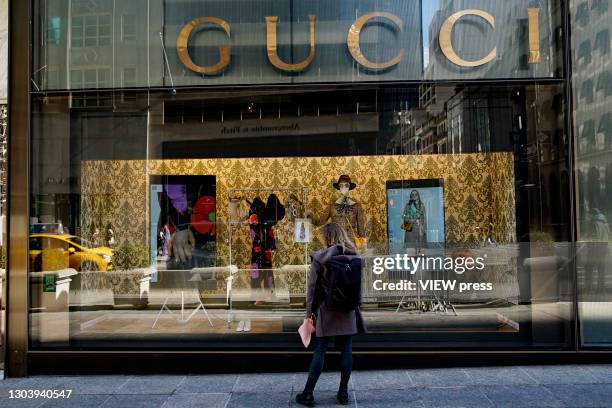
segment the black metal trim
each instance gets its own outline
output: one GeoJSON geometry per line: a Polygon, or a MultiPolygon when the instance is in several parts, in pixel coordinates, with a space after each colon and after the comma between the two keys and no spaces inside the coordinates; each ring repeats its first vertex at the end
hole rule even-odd
{"type": "MultiPolygon", "coordinates": [[[[297,353],[120,353],[28,353],[28,363],[31,375],[40,375],[51,374],[55,375],[134,374],[189,374],[287,372],[307,372],[312,352],[305,351],[297,353]]],[[[411,368],[467,366],[500,366],[544,364],[593,364],[612,363],[612,353],[517,352],[495,353],[472,352],[440,353],[409,352],[405,353],[354,353],[355,370],[387,369],[391,367],[411,368]]],[[[339,365],[339,352],[330,352],[327,361],[328,369],[337,370],[339,365]]]]}
{"type": "Polygon", "coordinates": [[[575,167],[575,163],[577,159],[575,149],[575,136],[573,118],[574,109],[573,104],[572,60],[571,37],[571,23],[570,0],[563,0],[562,10],[564,21],[564,44],[563,48],[564,54],[565,100],[565,132],[567,136],[568,154],[568,161],[569,193],[571,202],[570,209],[570,232],[573,245],[571,249],[571,261],[570,270],[573,271],[573,332],[574,344],[577,351],[581,350],[581,342],[579,304],[578,297],[579,293],[578,282],[578,275],[576,257],[577,253],[576,248],[578,224],[577,211],[578,200],[576,195],[579,190],[576,184],[575,167]]]}
{"type": "Polygon", "coordinates": [[[301,90],[311,88],[340,89],[373,86],[379,87],[404,85],[408,86],[431,85],[476,85],[505,86],[512,84],[530,85],[535,84],[563,84],[567,78],[495,78],[493,79],[458,79],[424,80],[378,81],[346,82],[336,83],[324,82],[320,83],[282,84],[276,83],[256,84],[222,85],[177,86],[173,88],[168,86],[152,87],[108,88],[86,88],[74,90],[68,89],[58,89],[39,91],[31,91],[31,95],[43,95],[87,93],[136,92],[169,92],[175,89],[179,91],[193,91],[197,90],[206,91],[214,90],[233,91],[260,89],[272,90],[277,89],[294,89],[301,90]]]}

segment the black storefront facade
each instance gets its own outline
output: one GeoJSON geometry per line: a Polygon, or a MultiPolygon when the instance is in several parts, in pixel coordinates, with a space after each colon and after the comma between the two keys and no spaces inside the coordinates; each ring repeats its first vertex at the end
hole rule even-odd
{"type": "Polygon", "coordinates": [[[10,3],[10,196],[6,339],[7,373],[16,376],[36,373],[302,370],[308,355],[295,332],[303,318],[311,252],[323,247],[321,227],[330,222],[340,224],[359,249],[362,259],[362,308],[369,333],[355,338],[355,354],[362,367],[426,364],[484,363],[568,359],[595,361],[607,359],[612,341],[612,288],[610,262],[612,170],[610,120],[610,13],[608,1],[346,1],[201,1],[165,0],[111,1],[43,1],[10,3]]]}

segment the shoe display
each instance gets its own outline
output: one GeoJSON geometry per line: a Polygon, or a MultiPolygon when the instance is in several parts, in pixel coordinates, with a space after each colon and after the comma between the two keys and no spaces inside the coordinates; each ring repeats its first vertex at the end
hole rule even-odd
{"type": "Polygon", "coordinates": [[[241,320],[238,324],[237,329],[236,327],[236,332],[243,332],[244,330],[245,325],[245,321],[241,320]]]}
{"type": "Polygon", "coordinates": [[[250,332],[251,330],[251,320],[247,320],[244,325],[243,330],[245,332],[250,332]]]}
{"type": "Polygon", "coordinates": [[[303,392],[296,395],[296,401],[298,404],[311,407],[315,405],[314,397],[312,393],[307,392],[303,392]]]}

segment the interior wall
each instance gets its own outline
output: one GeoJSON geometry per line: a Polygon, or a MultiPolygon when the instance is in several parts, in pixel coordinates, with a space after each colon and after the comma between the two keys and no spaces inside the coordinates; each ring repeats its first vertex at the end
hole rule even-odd
{"type": "MultiPolygon", "coordinates": [[[[339,195],[332,185],[341,174],[349,174],[358,185],[351,197],[361,203],[365,212],[369,244],[380,253],[385,253],[387,239],[386,180],[444,179],[445,197],[446,239],[448,243],[462,243],[480,241],[492,219],[494,236],[501,243],[516,242],[513,157],[511,153],[485,153],[442,155],[312,157],[230,159],[197,159],[137,161],[86,161],[82,163],[82,231],[86,238],[96,227],[105,228],[109,223],[113,227],[119,242],[129,242],[149,246],[149,200],[148,176],[153,175],[215,175],[217,186],[217,259],[219,265],[228,265],[230,261],[227,221],[227,211],[230,189],[265,189],[308,188],[308,210],[318,214],[339,195]]],[[[277,248],[274,261],[276,265],[299,264],[308,263],[303,245],[293,244],[289,221],[284,221],[277,226],[277,248]]],[[[250,247],[248,225],[232,227],[232,263],[244,269],[250,262],[250,247]]],[[[317,232],[311,249],[321,245],[317,232]]],[[[266,200],[268,192],[262,192],[261,199],[266,200]]],[[[279,194],[282,202],[285,195],[279,194]]]]}

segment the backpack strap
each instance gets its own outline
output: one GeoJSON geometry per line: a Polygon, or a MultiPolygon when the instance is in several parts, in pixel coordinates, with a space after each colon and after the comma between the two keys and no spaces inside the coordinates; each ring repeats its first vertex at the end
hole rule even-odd
{"type": "Polygon", "coordinates": [[[313,261],[320,265],[320,273],[317,273],[317,275],[313,297],[313,302],[311,308],[311,313],[317,318],[316,314],[318,310],[320,305],[319,305],[321,298],[322,287],[321,286],[321,276],[325,271],[325,265],[317,260],[313,259],[313,261]]]}

